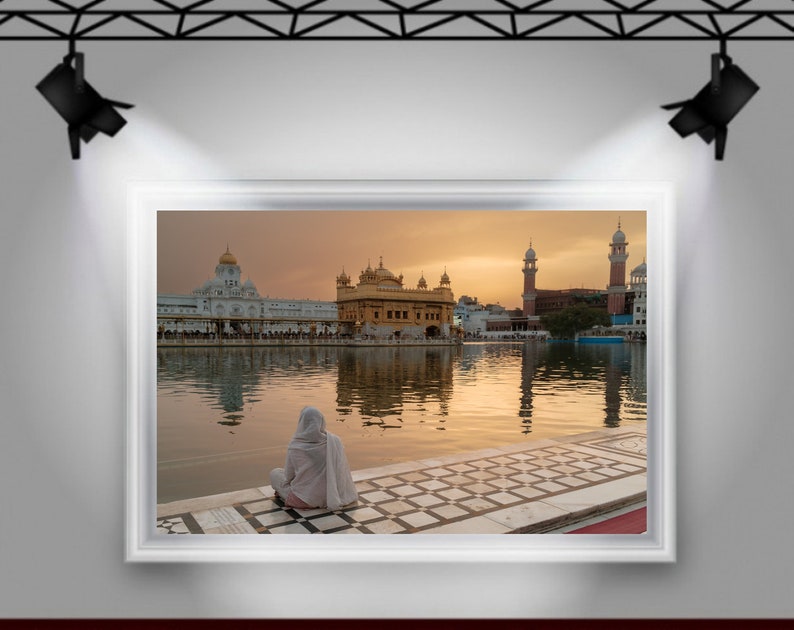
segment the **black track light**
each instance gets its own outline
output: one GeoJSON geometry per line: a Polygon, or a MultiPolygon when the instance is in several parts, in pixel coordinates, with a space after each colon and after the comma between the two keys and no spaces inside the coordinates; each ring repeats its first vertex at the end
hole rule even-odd
{"type": "Polygon", "coordinates": [[[72,51],[35,87],[68,124],[68,132],[72,158],[80,159],[80,139],[87,143],[100,131],[112,137],[126,124],[126,120],[116,111],[115,107],[128,109],[134,106],[104,98],[84,79],[84,63],[83,54],[72,51]]]}
{"type": "Polygon", "coordinates": [[[681,109],[668,123],[682,138],[696,132],[707,144],[716,139],[715,150],[715,159],[723,160],[727,136],[727,127],[730,122],[759,89],[758,85],[735,64],[725,52],[725,45],[723,41],[720,52],[712,55],[711,81],[699,91],[693,99],[662,106],[664,110],[681,109]]]}

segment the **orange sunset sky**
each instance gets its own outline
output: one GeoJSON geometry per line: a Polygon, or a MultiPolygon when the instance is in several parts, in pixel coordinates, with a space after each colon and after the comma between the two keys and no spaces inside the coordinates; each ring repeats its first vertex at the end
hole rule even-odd
{"type": "Polygon", "coordinates": [[[446,268],[456,300],[463,294],[478,298],[481,303],[498,303],[508,308],[521,306],[523,256],[531,241],[538,258],[537,289],[605,288],[609,278],[609,244],[619,222],[628,242],[627,274],[646,257],[646,213],[642,211],[412,211],[160,211],[157,218],[157,293],[187,294],[213,276],[216,263],[227,247],[237,258],[244,280],[251,278],[262,296],[333,301],[335,297],[335,278],[344,269],[357,282],[358,274],[370,263],[374,269],[382,255],[384,266],[396,275],[403,274],[406,287],[415,287],[422,272],[432,289],[446,268]]]}

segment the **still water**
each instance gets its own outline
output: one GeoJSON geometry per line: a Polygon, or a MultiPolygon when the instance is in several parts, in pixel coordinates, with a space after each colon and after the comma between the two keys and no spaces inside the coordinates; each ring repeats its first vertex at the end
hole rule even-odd
{"type": "Polygon", "coordinates": [[[515,343],[475,343],[454,347],[446,346],[361,348],[310,346],[250,348],[158,348],[157,391],[158,503],[266,485],[270,468],[281,466],[302,406],[315,405],[324,412],[329,430],[341,436],[352,470],[536,439],[646,422],[646,346],[639,344],[591,345],[519,342],[515,343]]]}

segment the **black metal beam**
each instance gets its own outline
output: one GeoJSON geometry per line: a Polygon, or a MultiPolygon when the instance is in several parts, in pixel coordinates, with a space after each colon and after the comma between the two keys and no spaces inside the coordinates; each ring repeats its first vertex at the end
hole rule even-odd
{"type": "Polygon", "coordinates": [[[761,9],[763,0],[690,0],[691,9],[670,10],[665,0],[590,0],[588,9],[567,9],[565,0],[537,0],[528,3],[504,0],[480,0],[474,9],[459,9],[459,0],[272,0],[242,2],[238,0],[94,0],[87,3],[63,0],[42,0],[35,9],[20,9],[26,2],[0,0],[0,41],[72,40],[87,41],[184,40],[219,41],[247,40],[286,41],[304,40],[319,41],[462,41],[466,40],[559,41],[591,40],[654,41],[718,40],[727,41],[794,40],[794,0],[790,9],[775,10],[761,9]],[[256,9],[240,9],[240,5],[256,5],[256,9]]]}

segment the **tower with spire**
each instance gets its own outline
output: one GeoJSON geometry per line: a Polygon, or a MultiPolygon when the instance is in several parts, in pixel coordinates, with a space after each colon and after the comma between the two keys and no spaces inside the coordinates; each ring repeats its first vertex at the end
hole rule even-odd
{"type": "Polygon", "coordinates": [[[626,262],[628,255],[626,248],[628,244],[625,234],[621,230],[621,225],[619,219],[617,231],[613,235],[608,257],[610,261],[610,277],[607,289],[608,298],[607,305],[607,311],[610,316],[624,315],[626,294],[626,262]]]}
{"type": "Polygon", "coordinates": [[[439,286],[440,288],[450,290],[451,286],[451,282],[446,270],[446,265],[444,271],[440,279],[439,286]]]}
{"type": "Polygon", "coordinates": [[[537,271],[537,259],[535,251],[532,247],[532,242],[530,238],[530,246],[525,254],[523,271],[524,277],[524,287],[522,296],[523,302],[523,316],[535,316],[535,302],[537,295],[535,282],[535,278],[537,271]]]}

